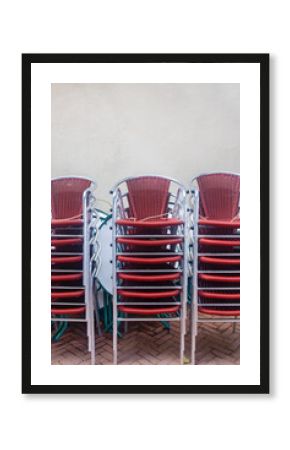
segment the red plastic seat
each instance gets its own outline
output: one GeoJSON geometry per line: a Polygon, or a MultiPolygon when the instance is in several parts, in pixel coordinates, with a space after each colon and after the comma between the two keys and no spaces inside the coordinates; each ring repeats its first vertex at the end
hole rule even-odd
{"type": "Polygon", "coordinates": [[[83,274],[81,273],[78,273],[74,274],[67,274],[51,275],[51,281],[56,282],[61,282],[81,280],[83,276],[83,274]]]}
{"type": "Polygon", "coordinates": [[[51,299],[55,300],[56,299],[76,298],[81,297],[84,295],[84,290],[79,290],[75,291],[70,291],[52,292],[51,295],[51,299]]]}
{"type": "Polygon", "coordinates": [[[239,265],[240,263],[240,258],[227,258],[213,257],[201,256],[199,259],[200,262],[204,263],[222,265],[239,265]]]}
{"type": "Polygon", "coordinates": [[[51,221],[51,226],[56,228],[57,227],[61,227],[76,226],[80,226],[83,224],[83,220],[81,219],[54,219],[52,220],[51,221]]]}
{"type": "Polygon", "coordinates": [[[181,260],[181,256],[177,256],[159,257],[152,258],[152,257],[148,258],[142,257],[120,256],[117,256],[118,261],[123,262],[141,264],[150,264],[155,265],[166,263],[172,263],[177,262],[181,260]]]}
{"type": "Polygon", "coordinates": [[[119,289],[118,292],[119,295],[125,298],[134,298],[155,299],[172,297],[178,295],[180,291],[178,289],[174,290],[160,291],[155,292],[157,291],[152,292],[152,291],[147,292],[149,291],[144,292],[127,290],[123,289],[119,289]]]}
{"type": "Polygon", "coordinates": [[[240,316],[240,311],[238,310],[220,310],[212,309],[204,307],[199,307],[199,312],[203,313],[204,314],[220,316],[240,316]]]}
{"type": "Polygon", "coordinates": [[[118,273],[118,277],[123,280],[129,281],[146,282],[154,282],[171,281],[179,279],[182,275],[179,273],[168,274],[162,275],[142,275],[134,274],[118,273]]]}
{"type": "Polygon", "coordinates": [[[232,228],[240,228],[240,218],[237,218],[231,221],[217,220],[208,219],[204,218],[200,218],[199,221],[199,225],[213,227],[232,228]]]}
{"type": "MultiPolygon", "coordinates": [[[[215,307],[214,302],[212,306],[199,306],[199,312],[210,315],[223,316],[239,316],[240,314],[239,303],[237,303],[237,309],[233,309],[233,305],[231,308],[217,305],[215,307]]],[[[234,293],[221,293],[205,291],[199,291],[200,298],[205,298],[211,300],[218,300],[221,302],[232,301],[236,301],[240,300],[240,294],[238,293],[232,294],[234,293]]]]}
{"type": "Polygon", "coordinates": [[[178,311],[179,310],[179,306],[166,306],[157,308],[151,307],[150,308],[125,306],[120,306],[118,307],[119,311],[130,314],[149,315],[154,315],[166,313],[174,313],[178,311]]]}
{"type": "Polygon", "coordinates": [[[57,256],[51,258],[51,263],[54,264],[59,264],[74,263],[81,262],[82,260],[82,255],[78,256],[57,256]]]}
{"type": "Polygon", "coordinates": [[[180,225],[184,223],[182,220],[173,218],[163,219],[162,218],[158,220],[147,220],[123,219],[118,219],[116,220],[116,224],[125,226],[138,227],[148,228],[152,227],[153,228],[175,226],[180,225]]]}
{"type": "Polygon", "coordinates": [[[78,245],[82,244],[82,239],[80,238],[68,238],[66,239],[52,239],[51,242],[51,246],[57,247],[58,246],[74,245],[78,245]]]}
{"type": "Polygon", "coordinates": [[[233,283],[240,282],[240,276],[236,276],[216,275],[204,274],[200,273],[199,276],[200,279],[204,281],[215,282],[233,283]]]}
{"type": "Polygon", "coordinates": [[[219,293],[211,291],[204,291],[200,290],[199,292],[199,296],[203,298],[225,300],[225,301],[230,300],[239,300],[240,298],[240,293],[229,293],[219,292],[219,293]]]}
{"type": "Polygon", "coordinates": [[[138,245],[143,246],[156,246],[171,245],[178,244],[182,242],[182,238],[162,239],[155,240],[149,239],[145,239],[125,238],[117,238],[117,242],[122,244],[126,244],[138,246],[138,245]]]}
{"type": "Polygon", "coordinates": [[[199,243],[203,245],[214,246],[231,247],[235,247],[240,245],[240,240],[238,239],[233,240],[231,239],[222,239],[224,240],[216,239],[200,238],[199,241],[199,243]]]}
{"type": "Polygon", "coordinates": [[[51,313],[55,315],[62,315],[69,314],[71,315],[76,314],[80,314],[85,312],[86,307],[85,306],[83,307],[69,307],[65,308],[61,307],[54,308],[56,307],[51,308],[51,313]]]}

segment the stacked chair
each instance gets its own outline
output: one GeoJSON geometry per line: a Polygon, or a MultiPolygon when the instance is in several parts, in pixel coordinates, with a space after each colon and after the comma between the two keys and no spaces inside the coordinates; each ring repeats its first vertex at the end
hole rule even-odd
{"type": "MultiPolygon", "coordinates": [[[[51,314],[51,319],[54,326],[67,324],[69,322],[85,322],[88,340],[88,350],[91,354],[91,363],[95,365],[95,329],[94,312],[96,312],[98,326],[99,326],[98,317],[93,294],[93,280],[99,264],[98,257],[98,247],[96,227],[97,218],[95,212],[93,191],[95,187],[93,182],[89,179],[78,177],[61,177],[52,179],[51,186],[51,314]]],[[[60,328],[57,333],[61,332],[60,328]]]]}
{"type": "Polygon", "coordinates": [[[186,193],[184,186],[178,182],[169,178],[158,176],[141,176],[133,178],[127,178],[119,182],[111,192],[113,196],[113,212],[112,216],[113,240],[112,258],[113,272],[113,362],[117,365],[117,344],[118,330],[120,322],[125,322],[125,331],[129,321],[180,321],[180,363],[183,364],[188,272],[187,263],[187,224],[186,193]]]}
{"type": "Polygon", "coordinates": [[[195,353],[198,322],[239,322],[240,310],[240,214],[239,210],[240,188],[240,176],[237,174],[224,172],[204,174],[192,179],[192,199],[193,203],[191,228],[193,233],[193,275],[192,298],[192,347],[191,362],[195,365],[195,353]]]}

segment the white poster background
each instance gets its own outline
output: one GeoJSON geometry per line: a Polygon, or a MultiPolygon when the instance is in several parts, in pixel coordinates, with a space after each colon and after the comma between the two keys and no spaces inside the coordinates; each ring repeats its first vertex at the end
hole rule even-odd
{"type": "Polygon", "coordinates": [[[219,385],[260,384],[260,243],[259,239],[260,225],[260,77],[259,64],[234,63],[210,64],[167,63],[163,64],[120,64],[32,64],[31,114],[32,118],[31,149],[32,202],[31,207],[32,234],[31,239],[31,266],[32,284],[31,297],[32,321],[31,330],[32,346],[31,363],[32,385],[78,385],[142,384],[153,385],[157,384],[166,385],[219,385]],[[242,232],[241,259],[241,355],[240,365],[182,366],[103,366],[79,365],[71,366],[51,365],[50,315],[50,206],[51,152],[51,83],[240,83],[240,149],[242,232]]]}

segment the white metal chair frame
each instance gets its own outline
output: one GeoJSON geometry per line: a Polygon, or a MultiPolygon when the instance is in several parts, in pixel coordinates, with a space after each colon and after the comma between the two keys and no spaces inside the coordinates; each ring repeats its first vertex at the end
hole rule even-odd
{"type": "MultiPolygon", "coordinates": [[[[77,230],[81,229],[80,233],[74,234],[57,234],[53,233],[52,237],[67,238],[83,238],[83,249],[82,253],[83,257],[82,269],[64,269],[52,268],[50,272],[60,274],[64,272],[83,272],[83,279],[82,287],[85,292],[85,318],[66,317],[65,318],[55,317],[51,318],[53,322],[81,322],[86,323],[88,342],[88,350],[91,354],[91,364],[95,364],[95,333],[94,312],[96,315],[96,320],[99,333],[101,333],[98,312],[96,308],[95,296],[93,286],[93,280],[97,273],[99,262],[99,248],[97,236],[97,228],[96,224],[98,219],[97,213],[95,209],[95,199],[93,192],[96,186],[94,182],[88,178],[71,175],[69,176],[53,178],[51,181],[69,178],[87,179],[92,184],[83,192],[82,199],[82,213],[83,223],[77,230]]],[[[74,303],[57,301],[54,305],[63,306],[82,306],[83,303],[72,302],[74,303]]],[[[52,256],[69,255],[78,255],[77,253],[52,251],[52,256]]],[[[76,287],[69,286],[51,286],[52,289],[61,290],[76,289],[76,287]]]]}
{"type": "MultiPolygon", "coordinates": [[[[126,185],[126,181],[133,179],[147,177],[155,177],[159,175],[143,175],[139,177],[129,177],[124,179],[117,183],[111,192],[113,196],[112,226],[113,230],[113,256],[112,260],[113,278],[113,363],[117,365],[117,353],[118,323],[123,322],[127,323],[131,321],[154,321],[160,322],[161,318],[144,316],[140,317],[118,317],[118,306],[129,304],[143,306],[141,302],[118,302],[118,289],[122,287],[118,285],[118,272],[166,273],[175,272],[181,272],[182,276],[179,288],[181,297],[179,303],[167,302],[168,305],[180,305],[180,315],[175,317],[166,317],[166,322],[175,321],[180,321],[180,363],[183,364],[184,360],[184,344],[186,328],[185,326],[186,316],[188,272],[188,261],[187,257],[188,249],[188,227],[186,197],[186,189],[182,184],[175,180],[168,177],[160,176],[159,177],[170,181],[172,186],[177,188],[177,194],[169,192],[168,207],[168,216],[180,219],[182,220],[182,225],[177,225],[173,235],[169,234],[166,236],[175,237],[182,237],[183,241],[183,245],[177,247],[178,251],[173,253],[176,255],[182,255],[181,263],[173,269],[119,269],[117,263],[117,256],[121,254],[117,248],[117,237],[126,237],[124,228],[116,223],[116,219],[128,217],[126,207],[124,207],[124,201],[128,195],[128,191],[123,193],[123,190],[126,185]]],[[[134,234],[134,238],[165,238],[166,234],[158,235],[134,234]]],[[[131,289],[148,289],[157,290],[158,287],[140,286],[130,286],[131,289]]],[[[172,253],[164,252],[150,252],[151,256],[164,255],[168,256],[172,253]]],[[[154,306],[161,306],[159,301],[142,303],[144,304],[154,306]]],[[[148,253],[132,252],[134,253],[126,252],[126,255],[143,255],[148,253]]],[[[173,286],[162,286],[162,289],[173,289],[173,286]]],[[[165,306],[166,302],[162,302],[161,304],[165,306]]]]}
{"type": "MultiPolygon", "coordinates": [[[[240,252],[230,253],[205,253],[199,252],[199,238],[215,238],[228,239],[233,238],[233,234],[228,235],[210,234],[205,235],[199,233],[199,192],[197,180],[199,176],[215,174],[229,174],[239,176],[239,173],[227,172],[211,172],[207,173],[203,173],[193,178],[191,182],[191,194],[190,199],[192,207],[190,217],[191,238],[193,245],[193,250],[192,261],[193,265],[192,276],[191,305],[191,364],[195,364],[196,340],[198,332],[198,323],[208,322],[228,322],[233,323],[234,329],[235,331],[235,324],[240,322],[240,318],[235,316],[232,317],[228,316],[216,318],[199,318],[199,305],[198,293],[199,289],[206,290],[235,290],[239,291],[240,287],[221,288],[220,286],[215,287],[211,286],[210,288],[206,287],[199,288],[198,281],[199,273],[228,273],[235,274],[240,273],[240,270],[210,270],[208,271],[199,269],[199,257],[204,255],[227,256],[240,256],[240,252]]],[[[202,306],[232,306],[236,307],[240,304],[227,302],[227,303],[216,302],[213,304],[203,303],[202,306]]],[[[240,233],[235,236],[240,236],[240,233]]]]}

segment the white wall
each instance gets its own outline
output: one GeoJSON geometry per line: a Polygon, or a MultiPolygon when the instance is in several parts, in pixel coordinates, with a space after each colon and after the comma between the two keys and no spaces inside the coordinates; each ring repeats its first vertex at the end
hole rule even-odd
{"type": "Polygon", "coordinates": [[[90,176],[98,183],[98,197],[109,200],[108,191],[121,178],[132,175],[153,173],[170,176],[186,183],[196,174],[206,171],[219,170],[239,171],[239,84],[52,84],[52,176],[73,174],[90,176]]]}

